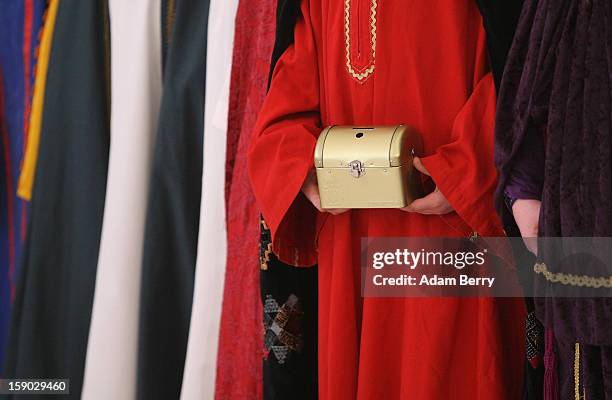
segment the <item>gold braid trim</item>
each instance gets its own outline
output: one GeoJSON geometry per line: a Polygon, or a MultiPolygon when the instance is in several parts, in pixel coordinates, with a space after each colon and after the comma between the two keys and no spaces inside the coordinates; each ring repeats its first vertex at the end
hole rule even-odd
{"type": "Polygon", "coordinates": [[[575,347],[574,370],[575,400],[587,400],[586,391],[586,387],[583,382],[583,395],[580,394],[580,344],[576,342],[575,347]]]}
{"type": "Polygon", "coordinates": [[[558,283],[569,286],[596,288],[612,288],[612,276],[604,277],[592,277],[584,275],[577,275],[560,273],[556,273],[549,271],[545,263],[536,263],[534,266],[534,273],[543,275],[546,280],[554,283],[558,283]]]}
{"type": "Polygon", "coordinates": [[[377,12],[378,4],[377,0],[372,0],[371,11],[371,24],[370,22],[371,30],[371,39],[372,61],[368,67],[363,72],[359,73],[352,64],[351,58],[350,25],[350,16],[351,0],[345,0],[344,4],[345,6],[345,26],[344,26],[346,57],[346,65],[350,75],[354,78],[361,82],[368,78],[374,72],[375,68],[377,37],[377,12]]]}
{"type": "Polygon", "coordinates": [[[580,347],[579,343],[576,343],[575,346],[574,370],[575,397],[575,400],[581,400],[580,391],[580,347]]]}

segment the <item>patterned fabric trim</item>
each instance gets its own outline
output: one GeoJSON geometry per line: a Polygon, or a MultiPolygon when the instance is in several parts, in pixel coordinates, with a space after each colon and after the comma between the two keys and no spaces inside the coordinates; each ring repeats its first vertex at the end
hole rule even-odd
{"type": "Polygon", "coordinates": [[[264,305],[264,327],[265,331],[264,342],[266,353],[266,357],[272,353],[277,359],[279,364],[284,364],[292,352],[301,353],[303,346],[302,324],[304,315],[300,300],[296,295],[291,294],[281,308],[272,295],[266,295],[266,299],[264,305]]]}
{"type": "Polygon", "coordinates": [[[531,311],[527,316],[526,321],[526,356],[530,364],[533,368],[537,368],[542,363],[543,337],[543,327],[536,317],[535,311],[531,311]]]}
{"type": "Polygon", "coordinates": [[[26,138],[25,151],[17,186],[17,195],[24,200],[29,201],[31,200],[39,151],[47,76],[52,46],[53,38],[59,4],[59,0],[51,0],[43,17],[43,27],[41,32],[39,46],[37,52],[37,64],[36,68],[34,89],[31,102],[27,108],[28,117],[26,127],[26,138]]]}
{"type": "Polygon", "coordinates": [[[558,283],[569,286],[597,288],[612,288],[612,276],[604,277],[592,277],[584,275],[577,275],[560,273],[556,273],[549,271],[547,265],[544,263],[536,263],[534,266],[534,272],[537,274],[541,274],[546,280],[554,283],[558,283]]]}
{"type": "Polygon", "coordinates": [[[272,251],[272,244],[271,233],[267,225],[263,219],[263,217],[260,217],[260,226],[261,230],[260,235],[260,266],[261,270],[267,270],[270,262],[272,251]]]}

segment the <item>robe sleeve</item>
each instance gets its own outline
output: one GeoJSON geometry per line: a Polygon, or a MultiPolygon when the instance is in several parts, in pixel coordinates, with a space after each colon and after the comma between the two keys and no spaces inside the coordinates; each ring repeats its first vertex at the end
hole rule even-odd
{"type": "Polygon", "coordinates": [[[492,73],[487,73],[478,82],[468,100],[456,117],[452,129],[452,142],[438,148],[434,154],[423,158],[423,163],[430,173],[435,183],[461,218],[477,233],[483,236],[498,236],[503,234],[502,226],[497,216],[494,204],[494,193],[497,181],[497,175],[493,159],[494,143],[494,131],[496,104],[496,94],[492,73]]]}
{"type": "Polygon", "coordinates": [[[507,197],[515,200],[524,199],[541,200],[543,190],[544,178],[545,145],[543,135],[533,132],[537,134],[530,135],[526,135],[518,150],[511,170],[508,176],[505,187],[504,192],[507,197]]]}
{"type": "Polygon", "coordinates": [[[258,117],[248,157],[249,176],[257,203],[272,234],[273,251],[281,261],[294,266],[307,266],[316,264],[315,223],[317,211],[301,192],[301,187],[314,163],[314,150],[317,138],[321,130],[319,78],[317,54],[307,0],[301,2],[301,14],[296,21],[294,42],[279,59],[272,76],[269,92],[258,117]]]}

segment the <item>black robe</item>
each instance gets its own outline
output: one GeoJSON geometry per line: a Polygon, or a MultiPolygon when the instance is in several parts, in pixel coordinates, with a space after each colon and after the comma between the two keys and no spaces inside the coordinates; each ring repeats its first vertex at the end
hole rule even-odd
{"type": "Polygon", "coordinates": [[[166,36],[164,42],[171,37],[165,59],[163,88],[146,221],[143,262],[140,318],[138,368],[138,399],[178,399],[181,388],[191,315],[200,214],[203,155],[203,135],[207,37],[209,0],[196,1],[178,0],[174,11],[170,1],[166,3],[163,25],[166,36]]]}
{"type": "Polygon", "coordinates": [[[487,40],[491,64],[495,80],[496,86],[499,89],[505,66],[508,53],[511,47],[524,0],[476,0],[481,11],[483,22],[487,35],[487,40]]]}
{"type": "MultiPolygon", "coordinates": [[[[318,297],[316,268],[296,268],[280,262],[271,251],[271,241],[270,232],[261,220],[262,231],[260,253],[261,268],[260,277],[261,297],[263,306],[264,328],[264,347],[266,354],[263,364],[263,382],[264,400],[301,399],[308,400],[317,398],[318,389],[317,368],[317,305],[318,297]],[[294,338],[297,344],[281,343],[276,331],[275,322],[282,318],[287,318],[288,322],[283,328],[283,333],[294,338]],[[275,353],[274,348],[279,346],[286,348],[286,352],[275,353]]],[[[276,63],[285,51],[293,42],[293,31],[299,12],[299,1],[291,0],[278,0],[277,6],[275,42],[272,54],[269,83],[276,63]]]]}

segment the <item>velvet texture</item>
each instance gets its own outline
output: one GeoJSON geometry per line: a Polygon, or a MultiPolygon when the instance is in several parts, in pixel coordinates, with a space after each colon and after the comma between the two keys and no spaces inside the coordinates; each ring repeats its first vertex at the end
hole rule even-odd
{"type": "Polygon", "coordinates": [[[268,80],[270,57],[274,43],[275,2],[267,0],[240,0],[236,17],[228,118],[225,194],[226,198],[228,253],[217,362],[216,397],[222,399],[257,399],[262,397],[262,366],[263,344],[262,307],[258,299],[260,294],[259,283],[258,245],[260,232],[259,227],[259,214],[249,182],[246,166],[248,149],[256,119],[264,99],[268,80]]]}
{"type": "MultiPolygon", "coordinates": [[[[604,0],[567,0],[561,1],[539,0],[525,4],[500,93],[496,145],[496,160],[500,173],[499,193],[503,191],[520,160],[521,148],[534,136],[545,137],[544,179],[540,223],[540,236],[548,237],[569,236],[612,236],[612,3],[604,0]]],[[[587,398],[612,399],[612,360],[609,355],[612,341],[612,302],[608,299],[550,299],[537,303],[539,317],[554,333],[555,343],[547,342],[547,347],[554,346],[557,357],[560,398],[574,399],[573,354],[575,341],[582,345],[583,366],[580,392],[585,391],[587,398]]],[[[540,256],[555,273],[555,266],[549,253],[540,256]]]]}

